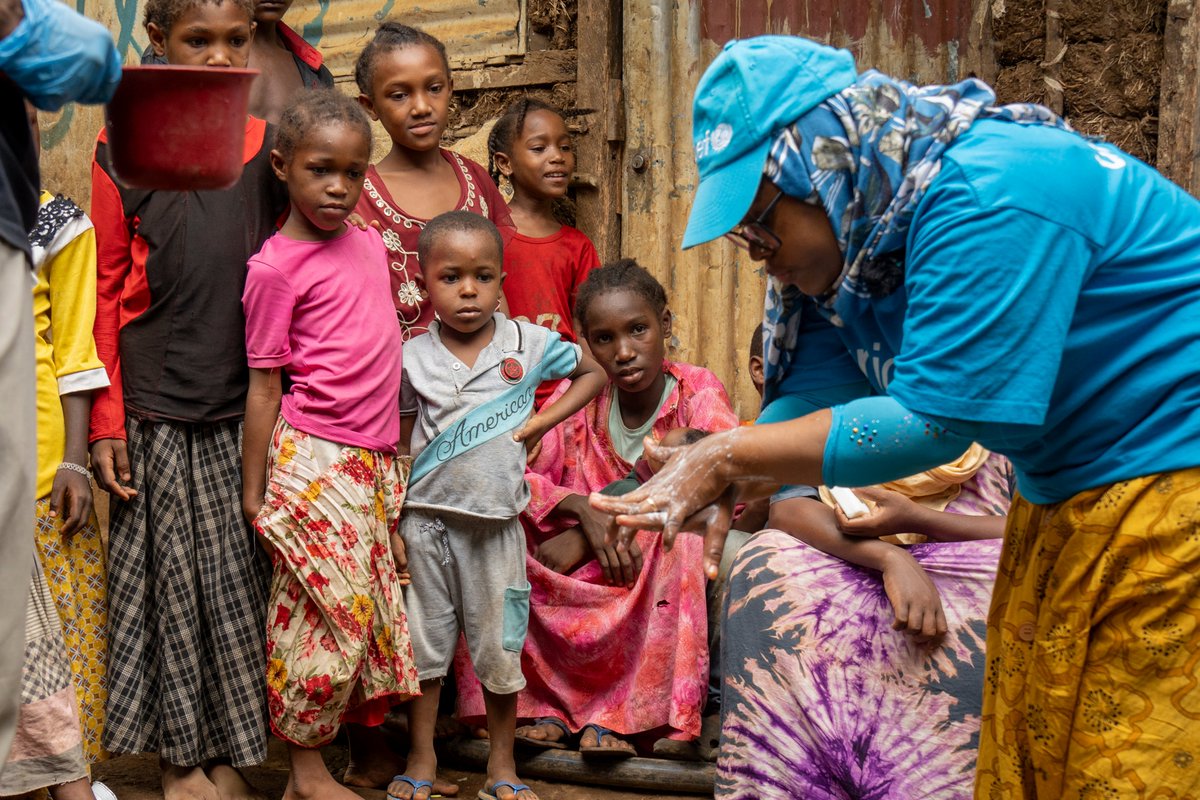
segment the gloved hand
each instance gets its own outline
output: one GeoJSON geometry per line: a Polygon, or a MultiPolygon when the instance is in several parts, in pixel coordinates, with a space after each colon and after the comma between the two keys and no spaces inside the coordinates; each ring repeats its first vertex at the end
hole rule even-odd
{"type": "Polygon", "coordinates": [[[0,40],[0,70],[16,83],[34,105],[43,110],[55,111],[68,101],[103,103],[111,98],[121,78],[121,62],[110,34],[102,25],[77,13],[58,0],[21,0],[25,17],[8,36],[0,40]]]}

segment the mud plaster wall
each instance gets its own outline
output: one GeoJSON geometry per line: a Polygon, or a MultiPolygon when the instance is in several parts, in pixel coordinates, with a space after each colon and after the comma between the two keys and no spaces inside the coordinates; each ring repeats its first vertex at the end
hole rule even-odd
{"type": "MultiPolygon", "coordinates": [[[[1061,4],[1062,39],[1066,49],[1060,61],[1064,116],[1081,132],[1100,136],[1152,165],[1156,163],[1159,97],[1163,62],[1163,38],[1168,0],[1065,0],[1061,4]]],[[[994,83],[1000,102],[1045,101],[1053,86],[1045,81],[1046,62],[1053,60],[1057,53],[1047,53],[1045,0],[992,0],[991,8],[994,49],[997,72],[994,83]]]]}

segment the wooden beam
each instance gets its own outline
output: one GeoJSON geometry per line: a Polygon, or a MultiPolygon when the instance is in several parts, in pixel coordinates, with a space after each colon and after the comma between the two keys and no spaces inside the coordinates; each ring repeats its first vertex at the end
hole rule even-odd
{"type": "MultiPolygon", "coordinates": [[[[640,789],[644,791],[701,794],[711,797],[715,779],[715,764],[637,757],[599,763],[590,761],[577,752],[562,750],[547,750],[525,757],[517,752],[520,775],[549,780],[583,784],[640,789]]],[[[489,750],[486,740],[456,739],[445,744],[444,748],[449,758],[479,770],[486,770],[489,750]]]]}
{"type": "Polygon", "coordinates": [[[456,70],[454,74],[454,91],[491,89],[543,85],[576,80],[577,50],[541,50],[528,52],[521,63],[512,65],[484,67],[468,70],[456,70]]]}
{"type": "Polygon", "coordinates": [[[622,0],[578,0],[578,61],[576,83],[576,105],[582,109],[594,109],[586,117],[587,133],[579,137],[577,145],[577,173],[581,179],[576,196],[577,226],[593,240],[602,262],[612,261],[620,256],[621,240],[620,200],[622,192],[624,125],[624,105],[622,91],[622,0]]]}
{"type": "Polygon", "coordinates": [[[1200,12],[1197,8],[1197,0],[1170,0],[1163,43],[1164,54],[1160,100],[1157,166],[1162,173],[1195,196],[1200,197],[1200,12]]]}

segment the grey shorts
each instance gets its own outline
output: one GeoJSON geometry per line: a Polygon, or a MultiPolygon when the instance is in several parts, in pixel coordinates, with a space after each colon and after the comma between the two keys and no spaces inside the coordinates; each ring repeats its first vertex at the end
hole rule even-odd
{"type": "Polygon", "coordinates": [[[409,626],[419,680],[423,681],[447,676],[453,659],[460,631],[464,633],[475,671],[483,687],[496,694],[512,694],[526,687],[520,660],[528,624],[530,586],[527,579],[525,537],[519,519],[487,520],[452,513],[405,507],[401,520],[401,532],[406,548],[412,583],[404,590],[409,626]]]}

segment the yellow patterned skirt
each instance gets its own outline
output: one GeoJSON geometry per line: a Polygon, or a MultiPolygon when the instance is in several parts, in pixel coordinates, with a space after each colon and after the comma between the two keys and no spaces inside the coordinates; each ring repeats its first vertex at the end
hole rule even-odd
{"type": "Polygon", "coordinates": [[[50,502],[45,499],[37,501],[35,524],[36,548],[56,608],[60,618],[78,700],[84,755],[89,764],[108,758],[102,744],[107,695],[108,621],[106,558],[97,520],[94,512],[86,525],[70,537],[61,535],[61,520],[50,516],[50,502]]]}
{"type": "Polygon", "coordinates": [[[1103,800],[1200,798],[1200,467],[1134,479],[1087,491],[1056,505],[1035,505],[1019,497],[1012,507],[988,622],[986,680],[975,796],[982,799],[1103,800]]]}

